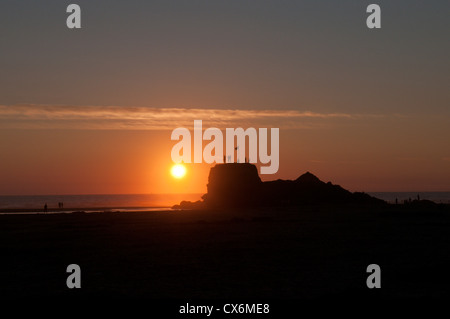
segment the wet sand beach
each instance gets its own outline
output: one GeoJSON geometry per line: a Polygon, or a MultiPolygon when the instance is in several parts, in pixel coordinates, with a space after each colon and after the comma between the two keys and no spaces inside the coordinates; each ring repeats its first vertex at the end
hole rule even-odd
{"type": "Polygon", "coordinates": [[[208,299],[223,298],[353,298],[362,299],[376,296],[382,298],[449,298],[450,236],[450,207],[442,205],[430,208],[389,205],[384,207],[330,206],[321,205],[282,209],[150,212],[111,212],[34,215],[0,215],[0,250],[2,254],[0,270],[0,293],[2,297],[60,297],[76,295],[82,297],[204,298],[208,299]],[[75,291],[66,288],[66,267],[70,264],[79,264],[82,274],[82,288],[75,291]],[[366,266],[376,263],[381,267],[382,289],[371,290],[366,287],[366,266]]]}

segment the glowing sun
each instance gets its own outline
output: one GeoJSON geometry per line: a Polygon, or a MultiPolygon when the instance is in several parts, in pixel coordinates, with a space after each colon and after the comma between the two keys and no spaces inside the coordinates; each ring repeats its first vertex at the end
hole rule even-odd
{"type": "Polygon", "coordinates": [[[176,178],[179,179],[185,176],[186,172],[186,169],[184,165],[180,164],[175,164],[171,169],[171,175],[176,178]]]}

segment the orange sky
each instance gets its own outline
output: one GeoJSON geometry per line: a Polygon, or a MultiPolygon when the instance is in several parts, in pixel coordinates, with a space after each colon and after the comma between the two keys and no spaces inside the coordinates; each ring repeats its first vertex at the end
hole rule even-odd
{"type": "Polygon", "coordinates": [[[292,1],[250,1],[239,0],[217,1],[98,1],[78,0],[82,13],[82,29],[68,30],[65,24],[67,3],[59,1],[0,1],[1,40],[0,79],[0,195],[25,194],[194,193],[205,193],[209,164],[189,164],[187,177],[176,181],[170,176],[171,131],[180,126],[192,129],[194,119],[203,120],[203,128],[280,127],[280,153],[278,174],[262,176],[266,180],[281,178],[292,179],[307,171],[354,191],[450,191],[450,81],[450,43],[448,39],[450,2],[399,1],[379,0],[382,11],[382,29],[367,29],[367,2],[354,0],[292,1]]]}
{"type": "MultiPolygon", "coordinates": [[[[131,130],[127,129],[108,129],[5,129],[0,136],[0,148],[7,151],[1,153],[0,182],[0,193],[5,195],[20,194],[98,194],[121,193],[205,193],[210,164],[187,164],[188,172],[185,178],[178,180],[170,176],[172,161],[170,155],[172,146],[177,142],[170,139],[171,129],[131,130]]],[[[272,123],[280,125],[280,169],[275,175],[262,175],[263,180],[282,179],[294,179],[309,170],[323,180],[339,184],[353,191],[448,191],[450,187],[450,155],[447,138],[450,134],[447,118],[389,115],[342,117],[316,115],[315,117],[298,118],[299,126],[292,128],[285,118],[278,118],[272,123]]],[[[208,127],[208,121],[204,121],[204,129],[208,127]]],[[[261,124],[258,120],[254,120],[256,125],[261,124]]],[[[193,124],[188,129],[193,130],[193,124]]]]}

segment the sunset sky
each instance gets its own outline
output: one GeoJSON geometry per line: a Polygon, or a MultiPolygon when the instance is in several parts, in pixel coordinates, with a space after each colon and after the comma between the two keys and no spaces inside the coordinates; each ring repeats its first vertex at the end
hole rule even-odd
{"type": "Polygon", "coordinates": [[[294,179],[308,170],[324,181],[331,181],[353,191],[450,191],[450,1],[376,1],[382,9],[382,29],[371,30],[366,27],[366,6],[374,1],[247,1],[243,0],[211,1],[30,1],[25,0],[0,2],[0,195],[159,193],[204,193],[210,164],[188,164],[186,177],[178,179],[171,177],[171,148],[176,142],[170,139],[172,130],[180,126],[192,129],[194,119],[203,120],[203,127],[280,127],[280,167],[277,175],[263,175],[263,180],[294,179]],[[79,4],[82,11],[82,30],[69,30],[66,26],[66,6],[71,3],[79,4]]]}

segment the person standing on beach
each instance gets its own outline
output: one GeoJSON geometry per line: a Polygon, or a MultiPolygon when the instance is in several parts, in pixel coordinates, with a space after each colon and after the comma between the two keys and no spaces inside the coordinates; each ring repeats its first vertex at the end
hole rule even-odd
{"type": "Polygon", "coordinates": [[[44,209],[45,214],[48,210],[47,202],[46,204],[45,202],[44,209]]]}

